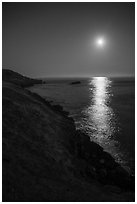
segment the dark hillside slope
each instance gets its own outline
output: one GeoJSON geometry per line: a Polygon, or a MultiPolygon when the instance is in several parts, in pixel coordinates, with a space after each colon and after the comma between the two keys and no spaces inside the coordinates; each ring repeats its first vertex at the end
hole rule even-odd
{"type": "Polygon", "coordinates": [[[11,82],[12,79],[8,80],[3,80],[2,123],[3,138],[2,155],[3,159],[2,172],[2,179],[3,183],[2,187],[3,201],[14,202],[54,201],[84,201],[134,201],[134,194],[133,189],[134,187],[133,180],[114,160],[109,154],[105,153],[101,147],[94,143],[90,142],[88,137],[76,130],[72,119],[68,117],[66,113],[62,111],[60,107],[55,107],[51,105],[39,96],[11,82]]]}
{"type": "Polygon", "coordinates": [[[28,77],[24,76],[23,76],[20,74],[11,70],[7,69],[3,69],[2,72],[2,80],[4,81],[11,82],[15,84],[20,86],[25,87],[31,86],[35,84],[41,84],[42,82],[42,80],[32,79],[28,77]]]}

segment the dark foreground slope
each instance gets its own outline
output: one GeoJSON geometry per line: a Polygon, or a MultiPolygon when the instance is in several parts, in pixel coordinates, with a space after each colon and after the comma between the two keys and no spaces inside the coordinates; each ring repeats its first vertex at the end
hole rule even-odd
{"type": "Polygon", "coordinates": [[[88,137],[79,131],[76,131],[73,120],[67,116],[67,113],[62,111],[61,107],[57,106],[52,106],[38,95],[34,94],[17,84],[15,85],[7,80],[3,82],[3,102],[2,106],[3,110],[3,160],[2,173],[3,183],[2,187],[3,201],[86,201],[134,201],[134,179],[125,171],[119,166],[109,154],[105,153],[101,147],[94,143],[90,142],[88,137]]]}

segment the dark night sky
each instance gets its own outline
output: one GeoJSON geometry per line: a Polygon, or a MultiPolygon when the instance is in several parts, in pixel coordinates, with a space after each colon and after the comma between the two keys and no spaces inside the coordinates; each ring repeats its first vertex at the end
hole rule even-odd
{"type": "Polygon", "coordinates": [[[80,2],[74,3],[48,3],[2,3],[3,7],[2,16],[3,36],[3,68],[10,68],[18,72],[28,76],[35,77],[60,76],[130,76],[134,76],[135,57],[134,50],[135,39],[134,18],[134,3],[78,3],[80,2]],[[103,48],[98,47],[95,42],[99,35],[104,37],[105,41],[103,48]]]}

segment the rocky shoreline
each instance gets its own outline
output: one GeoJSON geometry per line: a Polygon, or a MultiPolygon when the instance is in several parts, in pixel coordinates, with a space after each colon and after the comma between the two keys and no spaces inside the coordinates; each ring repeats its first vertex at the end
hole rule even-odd
{"type": "MultiPolygon", "coordinates": [[[[96,179],[102,183],[105,184],[110,184],[118,186],[124,190],[135,190],[134,181],[135,180],[134,176],[130,175],[121,165],[117,163],[113,157],[108,153],[104,151],[104,150],[100,145],[95,143],[96,142],[91,142],[89,136],[87,135],[83,132],[79,130],[75,130],[76,132],[75,138],[73,138],[72,145],[69,150],[74,153],[75,151],[76,153],[76,157],[77,157],[84,160],[88,163],[87,169],[83,169],[85,171],[80,173],[86,176],[88,175],[96,179]]],[[[69,117],[69,112],[63,110],[63,107],[60,105],[54,105],[37,94],[30,91],[30,95],[31,93],[32,95],[40,100],[48,106],[54,111],[60,114],[73,122],[74,127],[75,126],[73,117],[69,117]]]]}
{"type": "Polygon", "coordinates": [[[20,201],[24,202],[41,201],[59,201],[57,202],[66,201],[95,201],[134,201],[134,190],[135,186],[134,182],[135,178],[127,172],[117,163],[115,161],[113,157],[104,151],[102,147],[95,143],[90,141],[90,138],[85,134],[77,130],[76,130],[73,118],[69,117],[67,112],[59,105],[53,105],[40,96],[26,89],[30,84],[24,82],[24,76],[23,78],[14,72],[9,78],[3,77],[3,129],[2,127],[3,135],[3,167],[3,201],[13,202],[20,201]]]}

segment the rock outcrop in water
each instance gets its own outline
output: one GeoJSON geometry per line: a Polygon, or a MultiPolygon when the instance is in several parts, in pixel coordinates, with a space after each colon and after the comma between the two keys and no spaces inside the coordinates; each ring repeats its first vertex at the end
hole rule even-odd
{"type": "Polygon", "coordinates": [[[79,81],[73,81],[75,82],[71,82],[70,85],[74,85],[81,84],[81,82],[79,81]]]}
{"type": "Polygon", "coordinates": [[[24,88],[29,84],[24,82],[28,80],[24,76],[21,81],[20,75],[14,72],[10,77],[5,69],[4,71],[3,84],[2,121],[3,143],[3,149],[2,156],[3,160],[2,171],[2,184],[3,201],[14,202],[34,202],[41,201],[45,202],[50,201],[57,202],[66,201],[87,201],[91,202],[100,201],[134,201],[134,179],[118,164],[114,160],[109,154],[103,151],[102,147],[93,142],[91,142],[88,136],[81,132],[76,130],[73,119],[69,117],[67,112],[65,112],[61,106],[53,106],[48,101],[24,88]]]}

